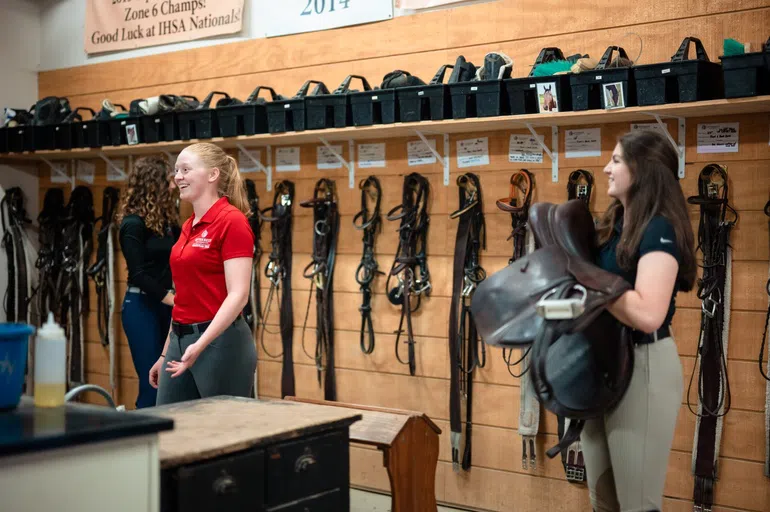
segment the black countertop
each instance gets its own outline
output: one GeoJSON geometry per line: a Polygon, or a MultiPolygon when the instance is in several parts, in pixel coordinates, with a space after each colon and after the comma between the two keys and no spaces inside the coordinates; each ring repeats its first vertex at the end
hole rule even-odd
{"type": "Polygon", "coordinates": [[[23,396],[18,408],[13,410],[0,412],[0,456],[4,456],[86,444],[150,434],[174,429],[174,423],[171,419],[129,411],[118,411],[110,407],[73,403],[68,403],[63,406],[54,408],[36,408],[31,397],[23,396]]]}

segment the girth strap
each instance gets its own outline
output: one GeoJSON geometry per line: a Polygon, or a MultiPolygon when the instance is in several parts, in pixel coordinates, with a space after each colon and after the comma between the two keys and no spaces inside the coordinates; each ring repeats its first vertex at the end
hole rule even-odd
{"type": "MultiPolygon", "coordinates": [[[[767,333],[770,326],[770,268],[768,274],[768,280],[766,283],[766,291],[768,295],[768,306],[758,361],[760,372],[766,381],[766,386],[765,395],[766,399],[765,406],[765,459],[764,472],[765,476],[770,477],[770,357],[768,361],[767,371],[763,368],[764,360],[764,355],[767,338],[767,333]]],[[[770,217],[770,201],[768,201],[763,209],[766,216],[770,217]]],[[[770,228],[770,219],[768,219],[768,228],[770,228]]]]}
{"type": "Polygon", "coordinates": [[[688,203],[701,207],[698,234],[698,248],[703,254],[703,275],[698,281],[698,297],[702,300],[701,323],[701,333],[696,363],[700,360],[698,387],[698,413],[693,412],[689,399],[689,395],[696,370],[694,366],[688,389],[688,407],[697,417],[692,456],[692,469],[695,480],[693,497],[695,512],[710,510],[713,503],[713,490],[717,475],[717,466],[721,441],[723,416],[729,411],[731,403],[729,379],[727,373],[727,357],[731,288],[731,273],[732,253],[729,243],[730,232],[738,217],[737,213],[728,203],[728,181],[726,171],[719,165],[711,164],[704,167],[699,176],[698,187],[699,195],[688,197],[688,203]],[[735,220],[726,220],[727,209],[734,214],[735,220]]]}
{"type": "Polygon", "coordinates": [[[116,389],[115,380],[115,342],[112,321],[114,309],[114,264],[113,259],[114,237],[114,217],[119,195],[119,189],[112,187],[106,187],[103,194],[102,209],[102,214],[96,221],[100,222],[100,228],[97,234],[97,252],[96,261],[86,272],[94,281],[97,298],[97,323],[101,342],[103,346],[109,346],[109,369],[111,390],[114,398],[116,389]]]}
{"type": "Polygon", "coordinates": [[[471,467],[472,391],[474,368],[485,366],[485,346],[478,336],[474,320],[470,313],[470,303],[476,286],[486,278],[486,271],[480,266],[479,255],[480,249],[486,249],[486,233],[480,182],[477,174],[467,173],[457,177],[459,196],[459,209],[450,215],[450,219],[459,218],[454,254],[453,274],[449,326],[450,382],[450,421],[453,468],[457,473],[461,464],[464,471],[471,467]],[[464,409],[465,439],[462,443],[462,409],[464,409]]]}
{"type": "Polygon", "coordinates": [[[262,221],[270,223],[271,229],[271,251],[268,262],[265,267],[265,275],[271,283],[264,311],[261,315],[262,321],[262,329],[260,340],[263,350],[269,357],[277,358],[282,356],[281,397],[295,395],[295,382],[293,366],[293,311],[291,277],[292,273],[292,232],[293,220],[292,205],[294,201],[294,182],[284,180],[276,183],[272,206],[258,212],[262,221]],[[279,309],[280,313],[279,326],[283,353],[274,355],[267,350],[264,343],[264,334],[267,329],[267,320],[273,298],[276,293],[280,293],[279,309]]]}
{"type": "Polygon", "coordinates": [[[431,286],[426,254],[429,215],[427,209],[430,185],[426,178],[415,172],[405,176],[402,191],[402,203],[389,211],[385,218],[390,221],[400,220],[399,233],[399,242],[393,264],[387,278],[386,285],[389,300],[392,304],[401,306],[401,315],[395,343],[395,353],[398,361],[409,366],[410,375],[414,376],[416,369],[414,346],[415,342],[412,325],[411,315],[419,309],[422,295],[430,296],[431,286]],[[404,325],[406,320],[406,342],[408,349],[408,360],[404,363],[399,352],[399,344],[404,325]],[[396,275],[399,284],[391,288],[390,279],[396,275]],[[417,297],[416,303],[412,304],[413,296],[417,297]]]}
{"type": "MultiPolygon", "coordinates": [[[[513,349],[503,349],[503,358],[510,375],[520,379],[520,404],[518,432],[521,437],[522,447],[522,469],[536,469],[537,463],[535,440],[539,429],[540,405],[535,394],[529,372],[530,356],[529,358],[530,346],[517,361],[511,362],[513,349]],[[517,376],[511,369],[519,363],[523,369],[517,376]]],[[[526,254],[533,252],[536,244],[532,232],[527,228],[529,207],[534,189],[534,176],[526,169],[521,169],[511,175],[509,197],[499,199],[496,204],[500,210],[511,213],[512,232],[508,239],[513,241],[513,253],[509,261],[509,265],[526,254]]]]}
{"type": "MultiPolygon", "coordinates": [[[[566,479],[571,482],[582,483],[586,481],[586,474],[582,449],[579,439],[577,439],[565,450],[561,451],[562,464],[565,471],[566,479]]],[[[581,199],[590,209],[590,203],[594,180],[593,175],[588,171],[581,169],[571,172],[568,178],[567,189],[568,200],[581,199]]],[[[563,439],[565,424],[570,425],[570,419],[557,415],[559,439],[563,439]]]]}
{"type": "Polygon", "coordinates": [[[304,269],[303,276],[311,281],[305,321],[303,325],[303,349],[308,357],[315,360],[319,386],[324,375],[324,400],[336,401],[336,383],[334,361],[333,284],[337,240],[339,229],[339,218],[336,195],[335,181],[323,178],[316,183],[313,198],[300,203],[300,207],[313,208],[313,247],[312,260],[304,269]],[[314,289],[316,301],[316,347],[314,356],[310,356],[305,349],[304,336],[314,289]]]}
{"type": "Polygon", "coordinates": [[[371,301],[372,295],[371,284],[377,274],[384,275],[378,268],[374,248],[375,236],[381,229],[381,221],[380,208],[382,193],[379,181],[375,176],[369,176],[366,180],[362,180],[358,185],[361,192],[361,210],[353,217],[353,225],[356,230],[363,231],[363,252],[361,261],[356,271],[356,280],[360,287],[363,297],[362,304],[359,308],[362,318],[360,334],[360,346],[363,353],[369,354],[373,352],[375,344],[375,334],[373,326],[371,311],[371,301]],[[370,215],[367,207],[368,197],[375,202],[370,215]],[[365,341],[368,332],[368,343],[365,341]]]}

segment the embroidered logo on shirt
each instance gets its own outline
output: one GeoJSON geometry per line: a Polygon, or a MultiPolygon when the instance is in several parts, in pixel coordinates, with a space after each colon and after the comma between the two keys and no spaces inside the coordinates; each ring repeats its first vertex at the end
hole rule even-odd
{"type": "Polygon", "coordinates": [[[206,249],[210,248],[211,243],[212,239],[207,237],[209,232],[205,229],[201,234],[201,236],[197,238],[193,241],[192,247],[198,248],[202,248],[206,249]]]}
{"type": "Polygon", "coordinates": [[[673,243],[673,241],[662,237],[660,239],[661,244],[662,243],[673,243]]]}

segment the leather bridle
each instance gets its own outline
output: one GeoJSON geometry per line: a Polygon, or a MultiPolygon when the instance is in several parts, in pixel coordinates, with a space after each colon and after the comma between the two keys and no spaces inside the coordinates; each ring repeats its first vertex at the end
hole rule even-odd
{"type": "Polygon", "coordinates": [[[412,173],[404,177],[402,193],[402,203],[390,210],[386,216],[388,221],[400,220],[399,233],[399,242],[393,264],[387,278],[386,285],[389,300],[392,304],[401,306],[401,315],[395,343],[395,353],[398,361],[409,366],[410,375],[414,376],[416,372],[414,346],[415,342],[412,325],[411,315],[419,309],[422,295],[430,296],[431,286],[426,254],[427,238],[429,223],[428,205],[430,185],[428,180],[418,173],[412,173]],[[405,319],[408,351],[408,359],[405,363],[398,352],[405,319]],[[398,280],[398,285],[391,287],[390,280],[395,276],[398,280]],[[417,298],[413,305],[413,296],[417,298]]]}
{"type": "Polygon", "coordinates": [[[313,198],[302,202],[299,206],[313,209],[313,245],[312,260],[304,269],[303,276],[311,281],[305,321],[303,325],[303,350],[308,357],[315,360],[319,386],[321,385],[323,376],[324,400],[336,401],[336,384],[334,360],[333,284],[336,249],[339,227],[339,215],[337,205],[335,182],[322,177],[315,185],[313,198]],[[314,289],[315,290],[316,306],[316,342],[315,355],[311,357],[305,349],[304,336],[314,289]]]}
{"type": "Polygon", "coordinates": [[[363,250],[362,257],[356,272],[356,280],[360,287],[363,296],[362,303],[359,309],[362,318],[360,334],[360,348],[364,354],[372,354],[375,344],[375,334],[373,326],[371,301],[372,297],[371,284],[377,274],[384,275],[382,271],[378,270],[378,264],[375,257],[375,238],[377,233],[381,231],[382,223],[380,208],[382,192],[379,180],[374,176],[369,176],[366,180],[362,180],[358,185],[361,192],[361,210],[353,217],[353,225],[356,230],[362,231],[363,250]],[[374,202],[370,213],[368,206],[369,199],[374,202]],[[368,343],[365,341],[368,333],[368,343]]]}

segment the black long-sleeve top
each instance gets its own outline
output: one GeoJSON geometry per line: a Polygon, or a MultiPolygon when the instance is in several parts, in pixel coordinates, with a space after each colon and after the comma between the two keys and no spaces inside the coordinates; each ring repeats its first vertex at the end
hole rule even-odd
{"type": "Polygon", "coordinates": [[[179,236],[180,231],[178,227],[167,228],[162,238],[147,227],[141,217],[132,214],[124,217],[121,223],[119,231],[119,241],[128,269],[128,285],[138,287],[150,297],[160,302],[172,287],[172,277],[169,262],[170,253],[172,248],[179,236]]]}

